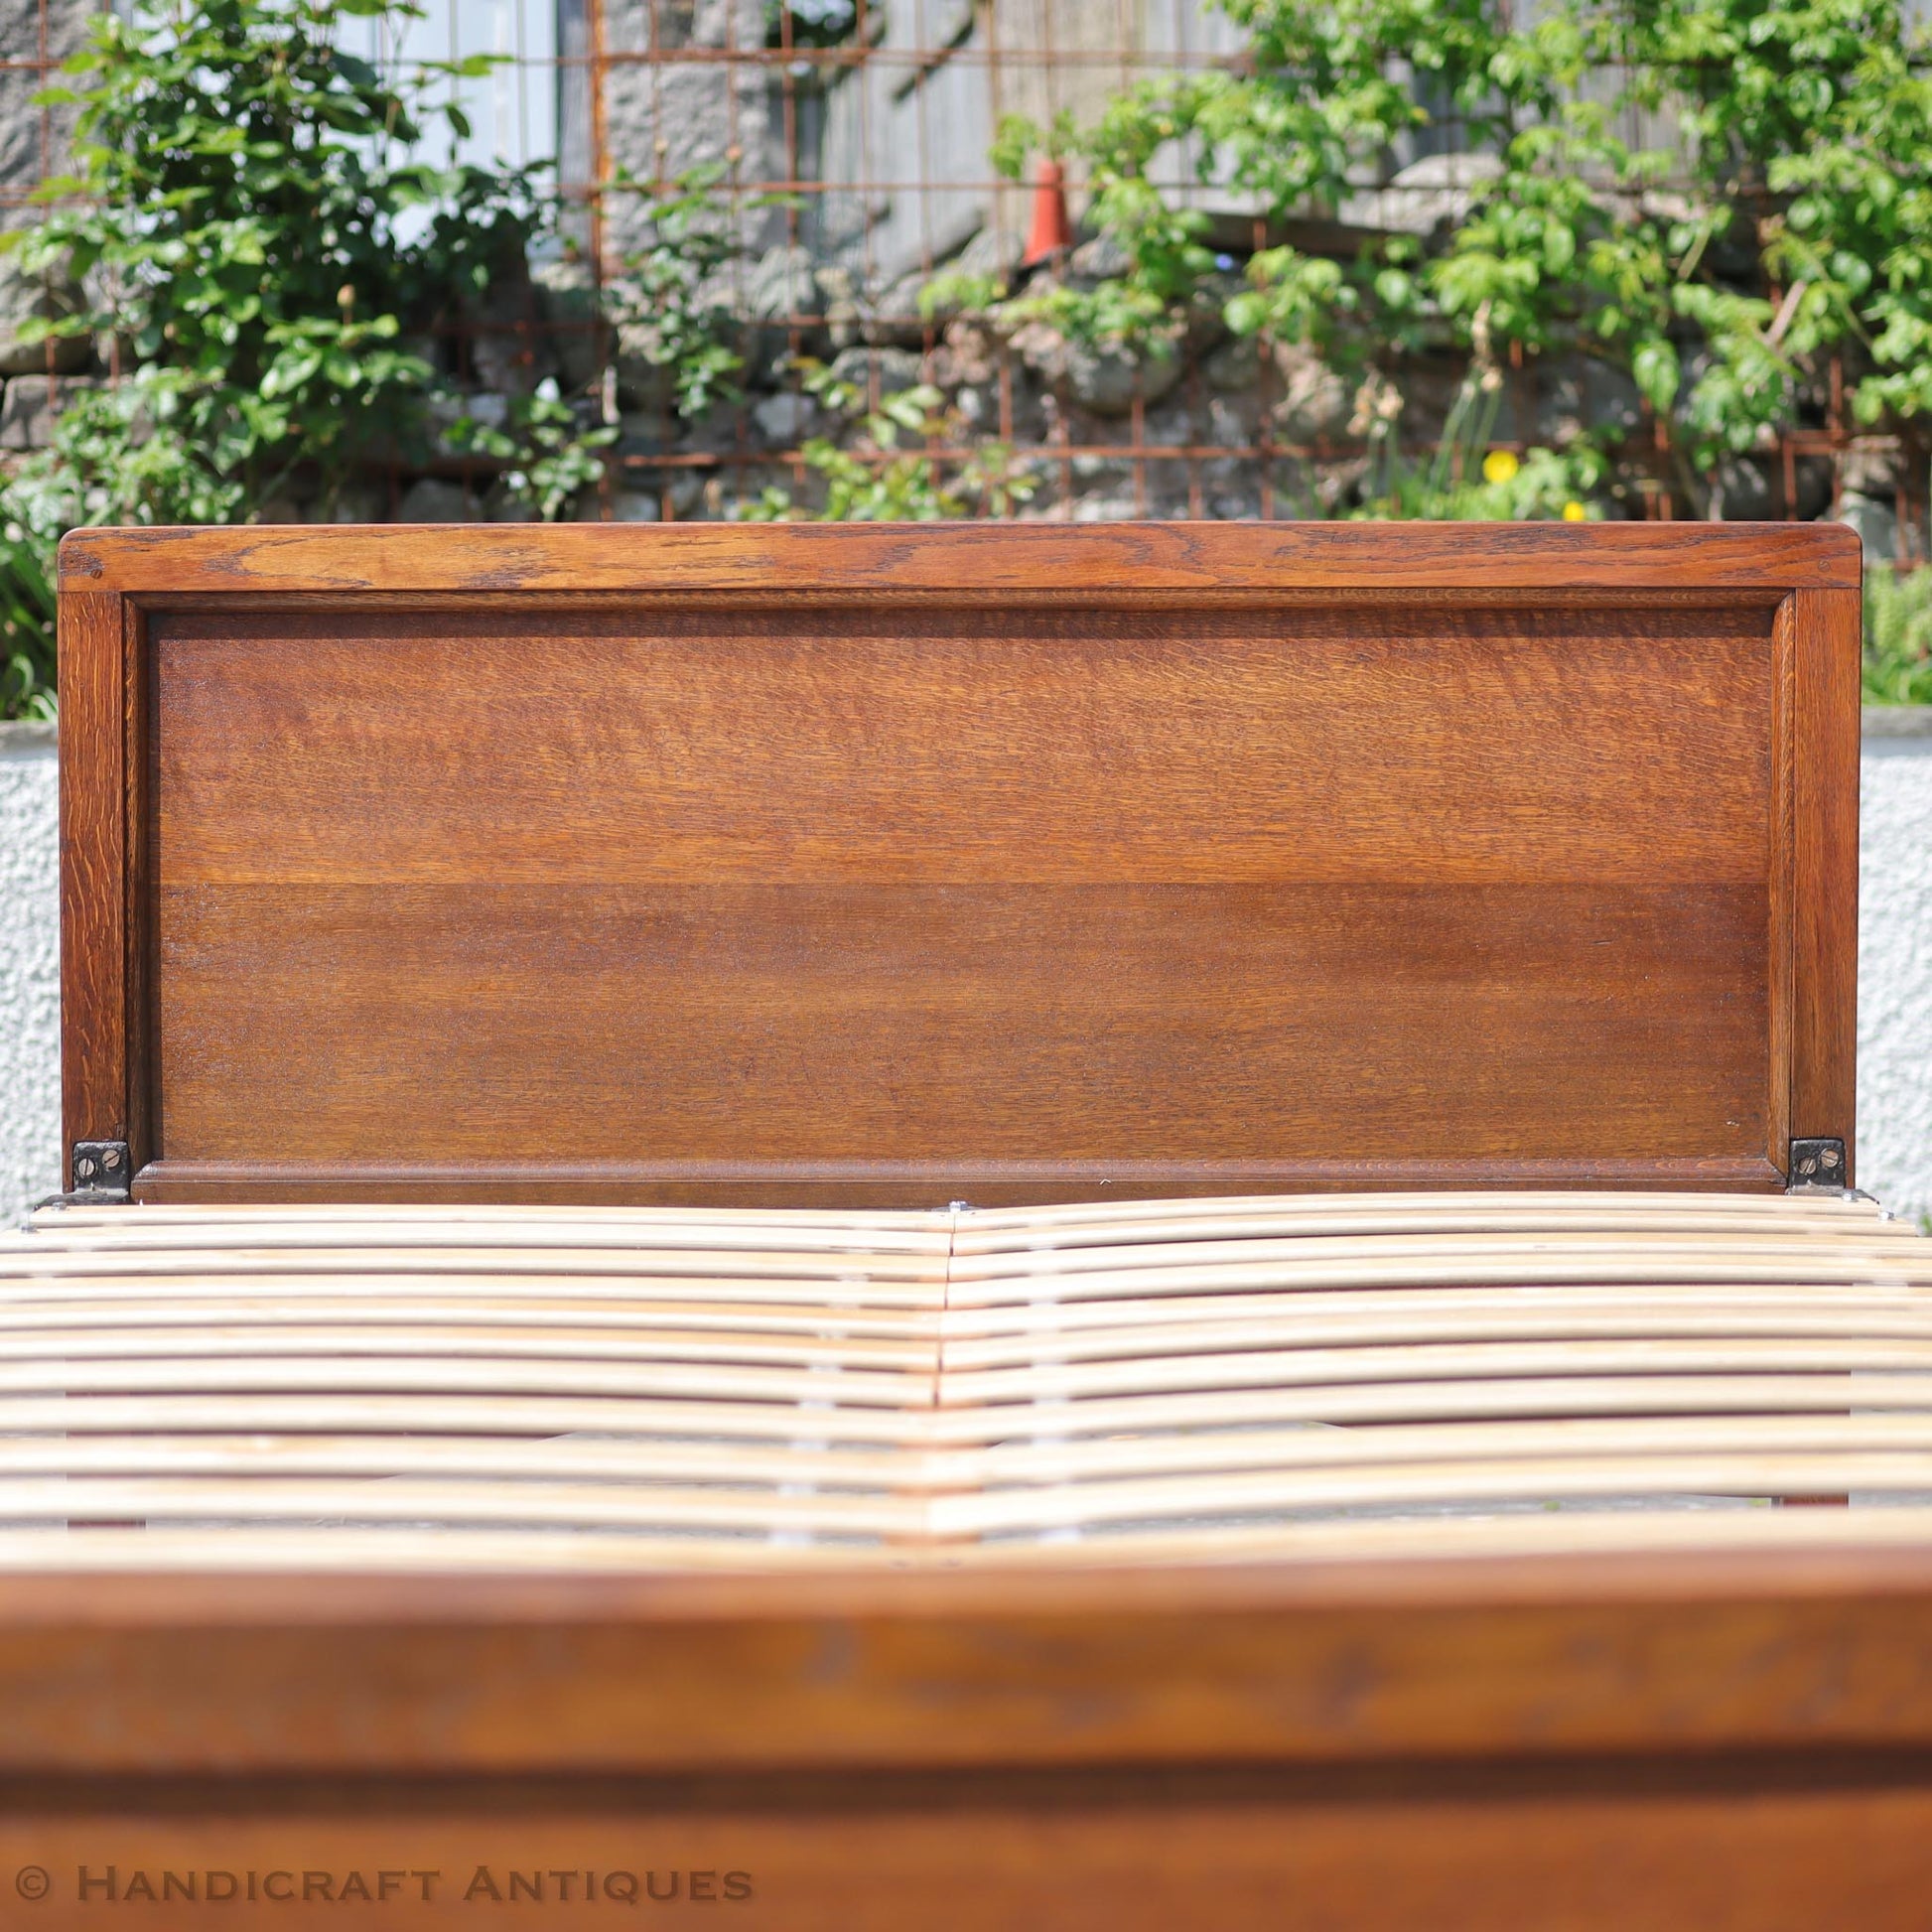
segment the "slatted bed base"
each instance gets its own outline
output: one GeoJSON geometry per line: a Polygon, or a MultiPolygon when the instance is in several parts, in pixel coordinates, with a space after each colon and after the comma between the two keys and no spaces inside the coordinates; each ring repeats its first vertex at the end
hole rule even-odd
{"type": "Polygon", "coordinates": [[[764,1932],[1925,1932],[1932,1842],[1932,1249],[1866,1201],[1784,1186],[1855,1178],[1861,557],[1838,526],[1278,523],[77,530],[62,546],[63,1107],[68,1186],[118,1185],[136,1204],[56,1210],[0,1247],[0,1930],[720,1925],[764,1932]]]}
{"type": "Polygon", "coordinates": [[[1932,1542],[1932,1246],[1863,1197],[1494,1193],[1289,1197],[908,1213],[358,1207],[54,1207],[0,1246],[0,1567],[663,1570],[1094,1565],[1932,1542]]]}

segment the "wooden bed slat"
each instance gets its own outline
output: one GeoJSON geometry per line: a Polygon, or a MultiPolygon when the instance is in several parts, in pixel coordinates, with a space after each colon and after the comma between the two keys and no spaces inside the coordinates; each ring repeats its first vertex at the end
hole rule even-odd
{"type": "Polygon", "coordinates": [[[481,1396],[437,1391],[319,1393],[311,1391],[0,1394],[0,1433],[101,1433],[234,1429],[491,1434],[529,1438],[585,1432],[620,1437],[787,1444],[803,1440],[898,1446],[903,1451],[982,1447],[991,1452],[1103,1439],[1217,1437],[1286,1426],[1388,1426],[1530,1418],[1761,1416],[1932,1412],[1932,1376],[1893,1372],[1875,1375],[1813,1373],[1643,1377],[1619,1376],[1324,1386],[1123,1397],[1032,1408],[933,1410],[861,1409],[847,1406],[554,1395],[509,1391],[481,1396]]]}
{"type": "Polygon", "coordinates": [[[454,1527],[426,1539],[414,1525],[342,1527],[323,1537],[311,1529],[264,1525],[181,1528],[162,1525],[135,1533],[100,1527],[0,1529],[0,1572],[178,1570],[198,1572],[378,1573],[542,1571],[621,1573],[948,1571],[1265,1564],[1315,1565],[1612,1554],[1918,1550],[1932,1543],[1932,1507],[1853,1511],[1744,1508],[1648,1515],[1625,1511],[1566,1510],[1534,1514],[1301,1522],[1123,1533],[1100,1538],[951,1544],[929,1550],[898,1546],[554,1532],[533,1535],[454,1527]]]}
{"type": "Polygon", "coordinates": [[[1911,1232],[1852,1200],[1421,1196],[1401,1202],[1332,1197],[912,1217],[887,1227],[797,1217],[496,1211],[135,1210],[122,1221],[47,1213],[0,1255],[0,1523],[80,1523],[139,1557],[154,1536],[212,1537],[225,1550],[290,1535],[383,1550],[405,1523],[542,1566],[589,1537],[617,1567],[789,1560],[794,1549],[886,1545],[925,1562],[1040,1538],[1118,1552],[1302,1545],[1303,1518],[1368,1509],[1422,1525],[1448,1512],[1628,1516],[1632,1540],[1684,1510],[1715,1520],[1768,1499],[1859,1496],[1859,1520],[1905,1516],[1932,1493],[1932,1259],[1911,1232]]]}
{"type": "Polygon", "coordinates": [[[662,1396],[674,1399],[760,1402],[790,1408],[819,1403],[922,1411],[930,1402],[930,1382],[924,1377],[843,1372],[829,1365],[822,1371],[797,1371],[706,1364],[480,1358],[287,1357],[255,1356],[202,1360],[187,1356],[155,1359],[0,1363],[0,1393],[83,1393],[276,1390],[501,1393],[662,1396]]]}
{"type": "Polygon", "coordinates": [[[344,1519],[428,1525],[478,1523],[679,1529],[758,1536],[784,1533],[855,1537],[909,1536],[921,1527],[921,1505],[884,1497],[739,1492],[725,1487],[679,1488],[643,1483],[572,1484],[541,1479],[466,1483],[423,1476],[339,1483],[301,1478],[243,1481],[163,1476],[103,1477],[83,1476],[0,1478],[0,1522],[233,1519],[289,1521],[344,1519]]]}
{"type": "MultiPolygon", "coordinates": [[[[1481,1190],[1392,1190],[1352,1196],[1337,1193],[1221,1195],[1181,1200],[1131,1199],[1059,1205],[976,1209],[960,1237],[969,1245],[998,1239],[1017,1246],[1071,1230],[1250,1216],[1256,1214],[1311,1217],[1366,1212],[1396,1220],[1411,1214],[1464,1215],[1577,1211],[1596,1216],[1608,1228],[1656,1212],[1738,1219],[1768,1226],[1815,1218],[1853,1222],[1883,1222],[1886,1211],[1873,1197],[1859,1194],[1745,1195],[1676,1191],[1540,1189],[1532,1191],[1498,1188],[1481,1190]]],[[[979,1252],[979,1246],[966,1245],[959,1252],[979,1252]]]]}
{"type": "Polygon", "coordinates": [[[698,1333],[556,1325],[389,1324],[363,1321],[328,1325],[279,1323],[80,1327],[62,1325],[0,1333],[0,1363],[42,1359],[214,1359],[230,1355],[353,1357],[483,1357],[519,1360],[639,1360],[665,1364],[761,1365],[880,1375],[896,1370],[928,1381],[933,1371],[933,1349],[896,1340],[749,1334],[729,1331],[698,1333]]]}
{"type": "Polygon", "coordinates": [[[1926,1454],[1813,1450],[1800,1454],[1682,1454],[1670,1457],[1546,1457],[1460,1463],[1439,1460],[1345,1469],[1258,1469],[1038,1486],[968,1495],[897,1498],[805,1484],[759,1487],[712,1483],[679,1488],[668,1481],[565,1482],[544,1471],[464,1481],[440,1473],[332,1480],[312,1475],[0,1474],[0,1522],[192,1519],[401,1521],[432,1525],[486,1522],[554,1526],[686,1528],[720,1534],[805,1533],[936,1541],[1067,1528],[1098,1534],[1114,1522],[1176,1522],[1359,1509],[1478,1507],[1507,1503],[1686,1496],[1753,1498],[1887,1490],[1923,1502],[1931,1493],[1926,1454]]]}
{"type": "MultiPolygon", "coordinates": [[[[460,1272],[493,1275],[597,1275],[697,1281],[712,1278],[823,1282],[856,1289],[872,1283],[940,1285],[944,1279],[944,1260],[872,1254],[682,1249],[553,1248],[539,1243],[526,1248],[448,1245],[412,1249],[375,1246],[357,1251],[365,1265],[394,1272],[460,1272]]],[[[51,1249],[24,1243],[0,1254],[0,1278],[64,1277],[115,1272],[197,1277],[240,1272],[290,1274],[340,1271],[340,1251],[323,1245],[314,1248],[258,1246],[140,1249],[51,1249]]]]}
{"type": "MultiPolygon", "coordinates": [[[[1287,1262],[1312,1266],[1361,1258],[1365,1250],[1378,1260],[1399,1263],[1415,1258],[1446,1262],[1600,1258],[1609,1242],[1601,1228],[1594,1231],[1447,1230],[1439,1233],[1394,1232],[1366,1237],[1317,1235],[1104,1246],[955,1260],[946,1274],[951,1289],[1012,1280],[1046,1285],[1064,1278],[1142,1270],[1184,1273],[1201,1264],[1227,1269],[1287,1262]]],[[[1655,1232],[1617,1232],[1614,1247],[1635,1262],[1706,1257],[1722,1261],[1788,1257],[1797,1264],[1846,1260],[1909,1267],[1915,1265],[1912,1243],[1867,1234],[1791,1237],[1754,1228],[1723,1231],[1655,1232]]]]}
{"type": "Polygon", "coordinates": [[[672,1278],[520,1273],[509,1276],[434,1271],[320,1272],[291,1274],[222,1272],[191,1277],[129,1274],[109,1269],[97,1275],[71,1274],[56,1279],[0,1276],[0,1308],[87,1304],[102,1299],[170,1304],[210,1295],[272,1297],[284,1301],[341,1298],[379,1302],[409,1296],[476,1303],[528,1297],[583,1304],[607,1303],[675,1309],[750,1311],[799,1310],[838,1320],[869,1318],[934,1323],[942,1311],[943,1289],[759,1280],[744,1282],[709,1277],[686,1283],[672,1278]]]}
{"type": "Polygon", "coordinates": [[[1115,1481],[1125,1477],[1299,1469],[1618,1457],[1640,1474],[1654,1457],[1771,1455],[1828,1457],[1874,1451],[1921,1454],[1932,1449],[1932,1415],[1725,1416],[1619,1418],[1340,1429],[1310,1427],[1059,1444],[1016,1444],[985,1450],[907,1447],[895,1452],[813,1448],[798,1440],[760,1444],[570,1437],[531,1441],[513,1435],[279,1434],[51,1433],[0,1437],[0,1475],[344,1475],[373,1477],[434,1473],[513,1479],[543,1475],[657,1482],[673,1479],[735,1488],[805,1485],[897,1494],[1115,1481]]]}

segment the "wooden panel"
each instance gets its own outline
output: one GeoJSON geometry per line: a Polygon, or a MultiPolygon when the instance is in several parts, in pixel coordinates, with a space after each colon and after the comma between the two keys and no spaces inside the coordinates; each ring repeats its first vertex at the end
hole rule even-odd
{"type": "Polygon", "coordinates": [[[1231,1167],[1233,1185],[1402,1162],[1463,1174],[1540,1160],[1571,1173],[1633,1160],[1767,1181],[1771,607],[1762,602],[1550,610],[1248,605],[1164,611],[637,601],[423,620],[386,612],[157,615],[161,1172],[521,1168],[678,1193],[747,1170],[804,1199],[834,1160],[871,1174],[883,1200],[1076,1194],[1231,1167]]]}
{"type": "Polygon", "coordinates": [[[729,1924],[759,1932],[890,1932],[1025,1926],[1046,1932],[1404,1932],[1449,1925],[1486,1932],[1626,1932],[1633,1926],[1740,1932],[1918,1932],[1932,1860],[1932,1769],[1924,1760],[1845,1759],[1786,1767],[1649,1757],[1621,1764],[1401,1767],[1365,1780],[1331,1773],[827,1778],[643,1785],[526,1780],[477,1787],[361,1782],[331,1790],[182,1781],[5,1791],[0,1868],[47,1873],[47,1888],[16,1922],[60,1930],[139,1924],[181,1932],[216,1923],[322,1928],[352,1916],[410,1929],[729,1924]]]}
{"type": "Polygon", "coordinates": [[[133,1197],[148,1203],[254,1202],[648,1203],[697,1203],[728,1208],[776,1208],[803,1200],[852,1212],[964,1197],[989,1206],[1075,1199],[1153,1199],[1250,1195],[1258,1189],[1314,1193],[1439,1187],[1650,1189],[1685,1186],[1758,1196],[1784,1185],[1784,1173],[1767,1157],[1551,1160],[1512,1156],[1495,1159],[1360,1161],[637,1161],[461,1165],[405,1159],[322,1166],[293,1161],[153,1161],[137,1175],[133,1197]]]}
{"type": "Polygon", "coordinates": [[[1318,1144],[1335,1160],[1537,1154],[1582,1159],[1634,1144],[1657,1156],[1762,1153],[1761,892],[1475,891],[1449,903],[1419,888],[1081,892],[1074,902],[1013,890],[817,890],[165,889],[162,916],[164,1148],[175,1159],[237,1160],[257,1148],[322,1164],[427,1152],[440,1161],[560,1161],[591,1139],[604,1161],[812,1160],[823,1153],[973,1165],[1052,1153],[1073,1161],[1283,1157],[1318,1144]]]}
{"type": "Polygon", "coordinates": [[[1834,525],[1458,524],[1285,524],[975,525],[687,525],[650,529],[590,524],[532,528],[422,527],[77,530],[62,544],[62,578],[78,587],[166,594],[558,591],[763,588],[823,589],[1087,592],[1125,587],[1194,593],[1217,587],[1336,586],[1376,592],[1397,588],[1526,589],[1667,587],[1857,588],[1862,551],[1856,533],[1834,525]]]}
{"type": "Polygon", "coordinates": [[[156,904],[154,863],[157,841],[153,686],[146,615],[132,600],[123,602],[124,874],[122,894],[125,925],[126,1122],[131,1173],[151,1164],[156,1152],[159,1067],[155,1030],[156,904]]]}
{"type": "Polygon", "coordinates": [[[63,1088],[65,1158],[75,1139],[124,1139],[128,1133],[127,865],[124,757],[124,693],[128,684],[123,631],[123,600],[116,592],[64,590],[60,613],[63,1088]]]}
{"type": "MultiPolygon", "coordinates": [[[[693,1198],[869,1205],[1365,1185],[1777,1185],[1788,1132],[1849,1132],[1858,546],[1833,528],[1284,527],[76,532],[64,550],[69,656],[68,904],[120,897],[69,949],[71,1137],[128,1134],[147,1197],[693,1198]],[[556,1031],[500,1042],[500,1078],[530,1137],[483,1156],[398,1135],[464,1015],[429,1024],[364,1082],[362,1127],[313,1114],[327,1147],[264,1147],[262,1119],[221,1121],[214,1093],[260,1080],[277,1025],[297,1042],[354,986],[343,1025],[401,1026],[448,987],[506,1025],[530,1008],[546,909],[585,1010],[584,1092],[570,1109],[556,1031]],[[687,1025],[693,1053],[665,1096],[664,1123],[713,1110],[697,1146],[677,1145],[611,1065],[638,1036],[602,1037],[626,946],[657,937],[669,904],[687,968],[733,990],[717,949],[752,931],[733,1036],[659,958],[655,1073],[687,1025]],[[123,588],[178,648],[175,680],[152,718],[139,620],[122,625],[119,733],[87,727],[83,638],[123,588]],[[1395,945],[1387,1051],[1341,982],[1370,949],[1334,941],[1356,914],[1395,945]],[[207,947],[199,984],[149,982],[170,915],[143,864],[151,851],[207,947]],[[1106,1125],[1126,1094],[1171,1122],[1219,1076],[1223,1108],[1166,1147],[1135,1149],[1106,1125]],[[358,923],[380,897],[415,890],[411,985],[358,923]],[[150,1027],[173,1003],[199,1030],[178,1112],[162,1090],[189,1067],[150,1027]],[[275,892],[312,895],[289,918],[297,966],[275,1014],[275,892]],[[460,895],[490,910],[541,881],[506,926],[500,975],[460,895]],[[733,919],[675,908],[678,892],[776,894],[733,919]],[[1547,930],[1516,985],[1495,953],[1535,922],[1540,888],[1547,930]],[[177,804],[157,821],[144,782],[179,751],[177,804]],[[822,1040],[803,1036],[848,970],[855,995],[822,1040]],[[787,945],[803,962],[793,1026],[775,1003],[787,945]],[[1538,1108],[1506,1132],[1496,1125],[1541,1062],[1538,1108]],[[1305,1087],[1297,1037],[1343,1041],[1305,1087]],[[211,976],[234,968],[253,989],[228,1019],[211,976]],[[1006,964],[962,959],[963,937],[983,928],[1006,964]],[[1178,964],[1206,957],[1190,1022],[1178,964]],[[1583,1085],[1606,1081],[1592,1140],[1583,1085]],[[375,702],[389,678],[413,689],[410,706],[375,702]],[[941,1034],[953,1058],[916,1080],[941,1034]]],[[[461,1144],[480,1110],[444,1107],[461,1144]]]]}
{"type": "Polygon", "coordinates": [[[923,602],[867,606],[788,599],[467,612],[186,615],[158,619],[164,877],[168,884],[593,885],[1122,885],[1596,883],[1764,885],[1769,781],[1769,611],[1760,603],[1543,611],[1430,606],[1058,610],[923,602]]]}

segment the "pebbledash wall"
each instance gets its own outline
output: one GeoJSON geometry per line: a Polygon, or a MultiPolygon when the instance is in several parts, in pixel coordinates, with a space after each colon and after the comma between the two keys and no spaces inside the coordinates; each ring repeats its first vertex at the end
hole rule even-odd
{"type": "Polygon", "coordinates": [[[1859,1173],[1862,1184],[1897,1210],[1932,1215],[1932,706],[1865,712],[1862,790],[1859,1021],[1859,1173]]]}
{"type": "Polygon", "coordinates": [[[0,1228],[11,1224],[25,1208],[59,1184],[59,1118],[58,835],[55,729],[52,725],[0,723],[0,1228]]]}
{"type": "MultiPolygon", "coordinates": [[[[1932,708],[1866,712],[1863,767],[1859,1092],[1862,1182],[1898,1212],[1932,1215],[1932,708]]],[[[57,767],[54,728],[48,726],[0,725],[0,1226],[7,1225],[59,1183],[57,767]]]]}

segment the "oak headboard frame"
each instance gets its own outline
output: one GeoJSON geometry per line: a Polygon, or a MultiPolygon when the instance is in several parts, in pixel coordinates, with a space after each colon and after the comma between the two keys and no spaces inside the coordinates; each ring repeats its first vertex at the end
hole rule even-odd
{"type": "Polygon", "coordinates": [[[1836,525],[1149,525],[373,527],[73,532],[60,553],[63,1072],[66,1144],[124,1145],[136,1199],[485,1198],[866,1206],[1396,1185],[1782,1186],[1796,1138],[1853,1140],[1861,549],[1836,525]],[[476,863],[522,839],[495,883],[436,872],[439,801],[480,785],[469,758],[496,636],[570,670],[563,621],[589,638],[616,720],[573,739],[590,780],[558,765],[488,819],[476,863]],[[530,828],[529,798],[565,801],[596,861],[544,933],[528,866],[578,828],[530,828]],[[387,815],[399,695],[441,774],[421,825],[387,815]],[[401,638],[415,685],[327,686],[328,665],[401,638]],[[517,991],[536,960],[589,1002],[554,1040],[517,991]],[[627,858],[613,771],[653,779],[634,807],[682,857],[627,858]],[[630,959],[675,1023],[648,1034],[612,998],[630,959]],[[756,1004],[789,969],[808,983],[791,1034],[756,1004]],[[719,666],[725,657],[779,702],[766,738],[719,666]],[[1259,994],[1275,971],[1313,1015],[1283,1035],[1259,994]],[[453,975],[410,1010],[400,961],[412,947],[453,975]],[[1310,787],[1295,813],[1268,814],[1267,782],[1291,757],[1310,787]],[[338,880],[355,808],[367,814],[371,877],[338,880]],[[1472,827],[1419,804],[1473,776],[1472,827]],[[969,900],[990,933],[982,966],[947,922],[969,900]],[[1555,745],[1571,762],[1545,783],[1505,755],[1555,745]],[[325,795],[324,763],[359,758],[367,789],[325,795]],[[567,1069],[584,1064],[586,1108],[565,1145],[567,1069]],[[1609,870],[1558,879],[1569,811],[1578,853],[1609,870]],[[1384,810],[1361,707],[1390,752],[1384,810]],[[876,1037],[884,1069],[870,1085],[852,1046],[876,1037]],[[398,1031],[378,1044],[352,1032],[371,1014],[398,1031]],[[945,1141],[947,1106],[973,1115],[957,1146],[945,1141]],[[863,776],[875,816],[837,803],[863,776]],[[1121,1130],[1145,1087],[1146,1139],[1121,1130]],[[1574,717],[1624,738],[1587,747],[1574,717]],[[1645,840],[1677,854],[1640,877],[1645,840]],[[263,1072],[289,1052],[288,1093],[263,1072]],[[841,1020],[839,971],[862,1012],[841,1020]]]}

